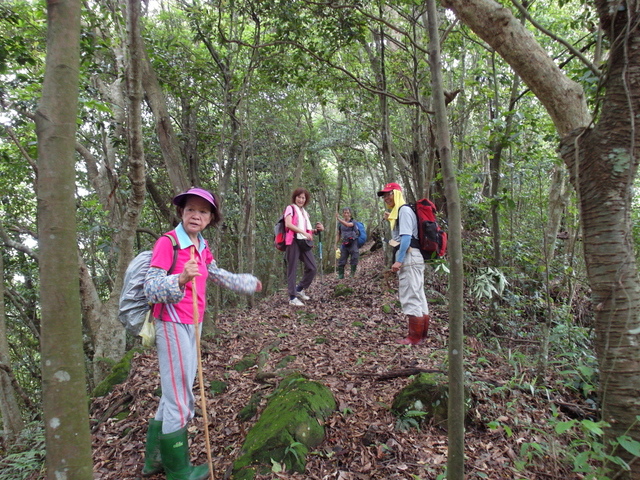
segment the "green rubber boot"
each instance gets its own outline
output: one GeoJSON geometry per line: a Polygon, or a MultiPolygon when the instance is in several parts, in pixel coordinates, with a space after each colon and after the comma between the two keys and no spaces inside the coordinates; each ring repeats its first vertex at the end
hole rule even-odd
{"type": "Polygon", "coordinates": [[[350,265],[350,276],[353,277],[354,277],[356,272],[357,266],[358,265],[350,265]]]}
{"type": "Polygon", "coordinates": [[[159,436],[162,432],[162,422],[150,418],[147,433],[145,453],[145,463],[142,472],[143,477],[150,476],[163,471],[163,467],[161,457],[159,443],[159,436]]]}
{"type": "Polygon", "coordinates": [[[167,480],[203,480],[208,479],[210,475],[208,465],[206,464],[195,466],[191,464],[189,458],[187,432],[187,426],[173,433],[159,435],[159,439],[162,461],[166,474],[167,480]]]}
{"type": "Polygon", "coordinates": [[[338,266],[338,278],[340,279],[344,279],[344,273],[345,267],[343,266],[338,266]]]}

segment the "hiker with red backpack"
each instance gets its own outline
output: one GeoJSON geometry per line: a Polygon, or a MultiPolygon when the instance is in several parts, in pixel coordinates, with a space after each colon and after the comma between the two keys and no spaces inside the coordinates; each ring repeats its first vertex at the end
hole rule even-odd
{"type": "Polygon", "coordinates": [[[376,194],[383,199],[387,210],[383,217],[390,222],[391,233],[392,237],[389,243],[394,249],[394,262],[391,267],[392,271],[398,274],[399,290],[399,298],[403,312],[408,318],[409,333],[407,337],[399,340],[399,343],[407,345],[415,345],[423,342],[427,335],[429,324],[429,310],[424,289],[424,272],[425,266],[424,259],[419,247],[418,232],[418,219],[412,208],[401,208],[406,205],[401,186],[396,183],[388,183],[376,194]]]}
{"type": "Polygon", "coordinates": [[[287,265],[287,280],[289,299],[289,304],[293,306],[304,306],[304,301],[311,300],[306,291],[314,280],[317,270],[316,261],[312,250],[314,234],[320,234],[325,228],[319,221],[312,227],[309,215],[305,208],[311,198],[309,191],[303,188],[296,188],[291,195],[291,204],[286,207],[283,215],[286,235],[285,240],[286,247],[285,254],[287,265]],[[304,266],[303,276],[298,284],[296,280],[298,261],[302,262],[304,266]]]}
{"type": "Polygon", "coordinates": [[[195,416],[195,397],[192,391],[199,362],[199,326],[202,322],[206,305],[206,284],[207,280],[234,291],[247,294],[261,291],[263,284],[252,274],[236,274],[219,268],[201,232],[208,226],[218,224],[221,219],[218,198],[208,191],[200,188],[192,188],[172,199],[181,222],[176,228],[159,238],[154,246],[149,268],[145,278],[144,292],[149,302],[154,304],[155,333],[162,393],[156,415],[149,423],[142,476],[149,476],[164,471],[168,480],[203,480],[210,477],[209,465],[205,464],[196,466],[191,464],[188,448],[187,423],[195,416]],[[172,238],[177,246],[175,253],[172,238]],[[170,269],[176,273],[169,274],[170,269]]]}

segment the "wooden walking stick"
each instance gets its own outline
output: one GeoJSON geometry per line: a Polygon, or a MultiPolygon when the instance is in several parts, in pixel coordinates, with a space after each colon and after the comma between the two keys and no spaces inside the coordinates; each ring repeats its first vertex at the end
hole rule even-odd
{"type": "MultiPolygon", "coordinates": [[[[198,372],[198,376],[201,399],[201,406],[204,425],[205,439],[210,477],[213,480],[214,478],[212,457],[208,426],[209,426],[207,409],[206,408],[206,402],[204,385],[200,341],[200,321],[198,307],[198,302],[196,286],[196,277],[193,276],[192,283],[193,313],[196,337],[196,344],[198,372]]],[[[191,259],[195,259],[195,246],[193,246],[191,250],[191,259]]]]}

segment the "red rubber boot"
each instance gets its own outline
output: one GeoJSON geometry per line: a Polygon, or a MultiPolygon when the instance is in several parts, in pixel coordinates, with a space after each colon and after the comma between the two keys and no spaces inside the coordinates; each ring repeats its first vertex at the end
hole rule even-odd
{"type": "Polygon", "coordinates": [[[422,344],[426,339],[428,335],[428,331],[430,322],[430,315],[424,315],[421,317],[423,321],[423,330],[421,339],[419,343],[422,344]]]}
{"type": "Polygon", "coordinates": [[[412,316],[410,315],[408,316],[409,324],[409,335],[405,338],[397,341],[398,343],[406,345],[415,345],[419,343],[422,339],[423,332],[424,326],[424,322],[423,317],[412,316]]]}

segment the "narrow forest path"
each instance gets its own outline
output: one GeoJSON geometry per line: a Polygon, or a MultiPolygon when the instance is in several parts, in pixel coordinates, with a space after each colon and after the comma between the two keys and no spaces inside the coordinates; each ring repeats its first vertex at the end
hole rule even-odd
{"type": "MultiPolygon", "coordinates": [[[[411,380],[405,375],[380,378],[384,374],[415,369],[447,371],[447,306],[431,305],[432,322],[427,342],[420,346],[404,346],[395,342],[406,334],[406,323],[397,304],[396,277],[385,273],[383,254],[381,250],[362,256],[356,277],[338,280],[334,274],[318,275],[308,292],[312,298],[305,307],[290,307],[284,290],[262,300],[254,309],[223,313],[216,322],[220,332],[202,345],[205,383],[220,379],[228,384],[223,394],[207,396],[210,436],[216,479],[224,478],[256,417],[246,422],[238,420],[237,415],[252,397],[269,395],[277,378],[269,375],[288,363],[285,368],[297,370],[330,387],[339,407],[326,424],[327,439],[309,458],[305,474],[274,473],[257,478],[370,480],[377,479],[435,479],[446,467],[447,435],[442,427],[426,425],[419,430],[399,430],[389,408],[396,393],[411,380]],[[259,355],[259,365],[242,372],[231,368],[247,355],[259,355]],[[335,290],[338,283],[354,290],[351,295],[336,297],[335,290]],[[384,304],[392,307],[391,313],[383,313],[384,304]]],[[[511,478],[548,479],[562,471],[564,480],[577,478],[556,463],[553,457],[533,462],[525,473],[516,473],[512,463],[522,443],[539,441],[531,427],[543,428],[554,400],[542,395],[527,394],[520,389],[502,387],[514,377],[511,366],[485,348],[477,338],[466,338],[465,362],[469,367],[469,386],[474,400],[467,429],[466,448],[468,478],[507,479],[511,478]],[[500,422],[510,428],[487,429],[488,422],[500,422]]],[[[110,394],[93,402],[91,412],[94,422],[93,443],[96,480],[123,480],[140,478],[147,421],[155,412],[159,385],[155,350],[135,356],[130,377],[110,394]],[[127,416],[97,420],[118,412],[126,399],[132,399],[127,416]]],[[[191,452],[202,464],[207,460],[201,416],[197,415],[190,427],[193,437],[191,452]]],[[[430,285],[428,297],[443,296],[445,285],[430,285]]],[[[563,397],[558,401],[570,403],[577,400],[563,397]]],[[[165,478],[158,474],[152,480],[165,478]]]]}

